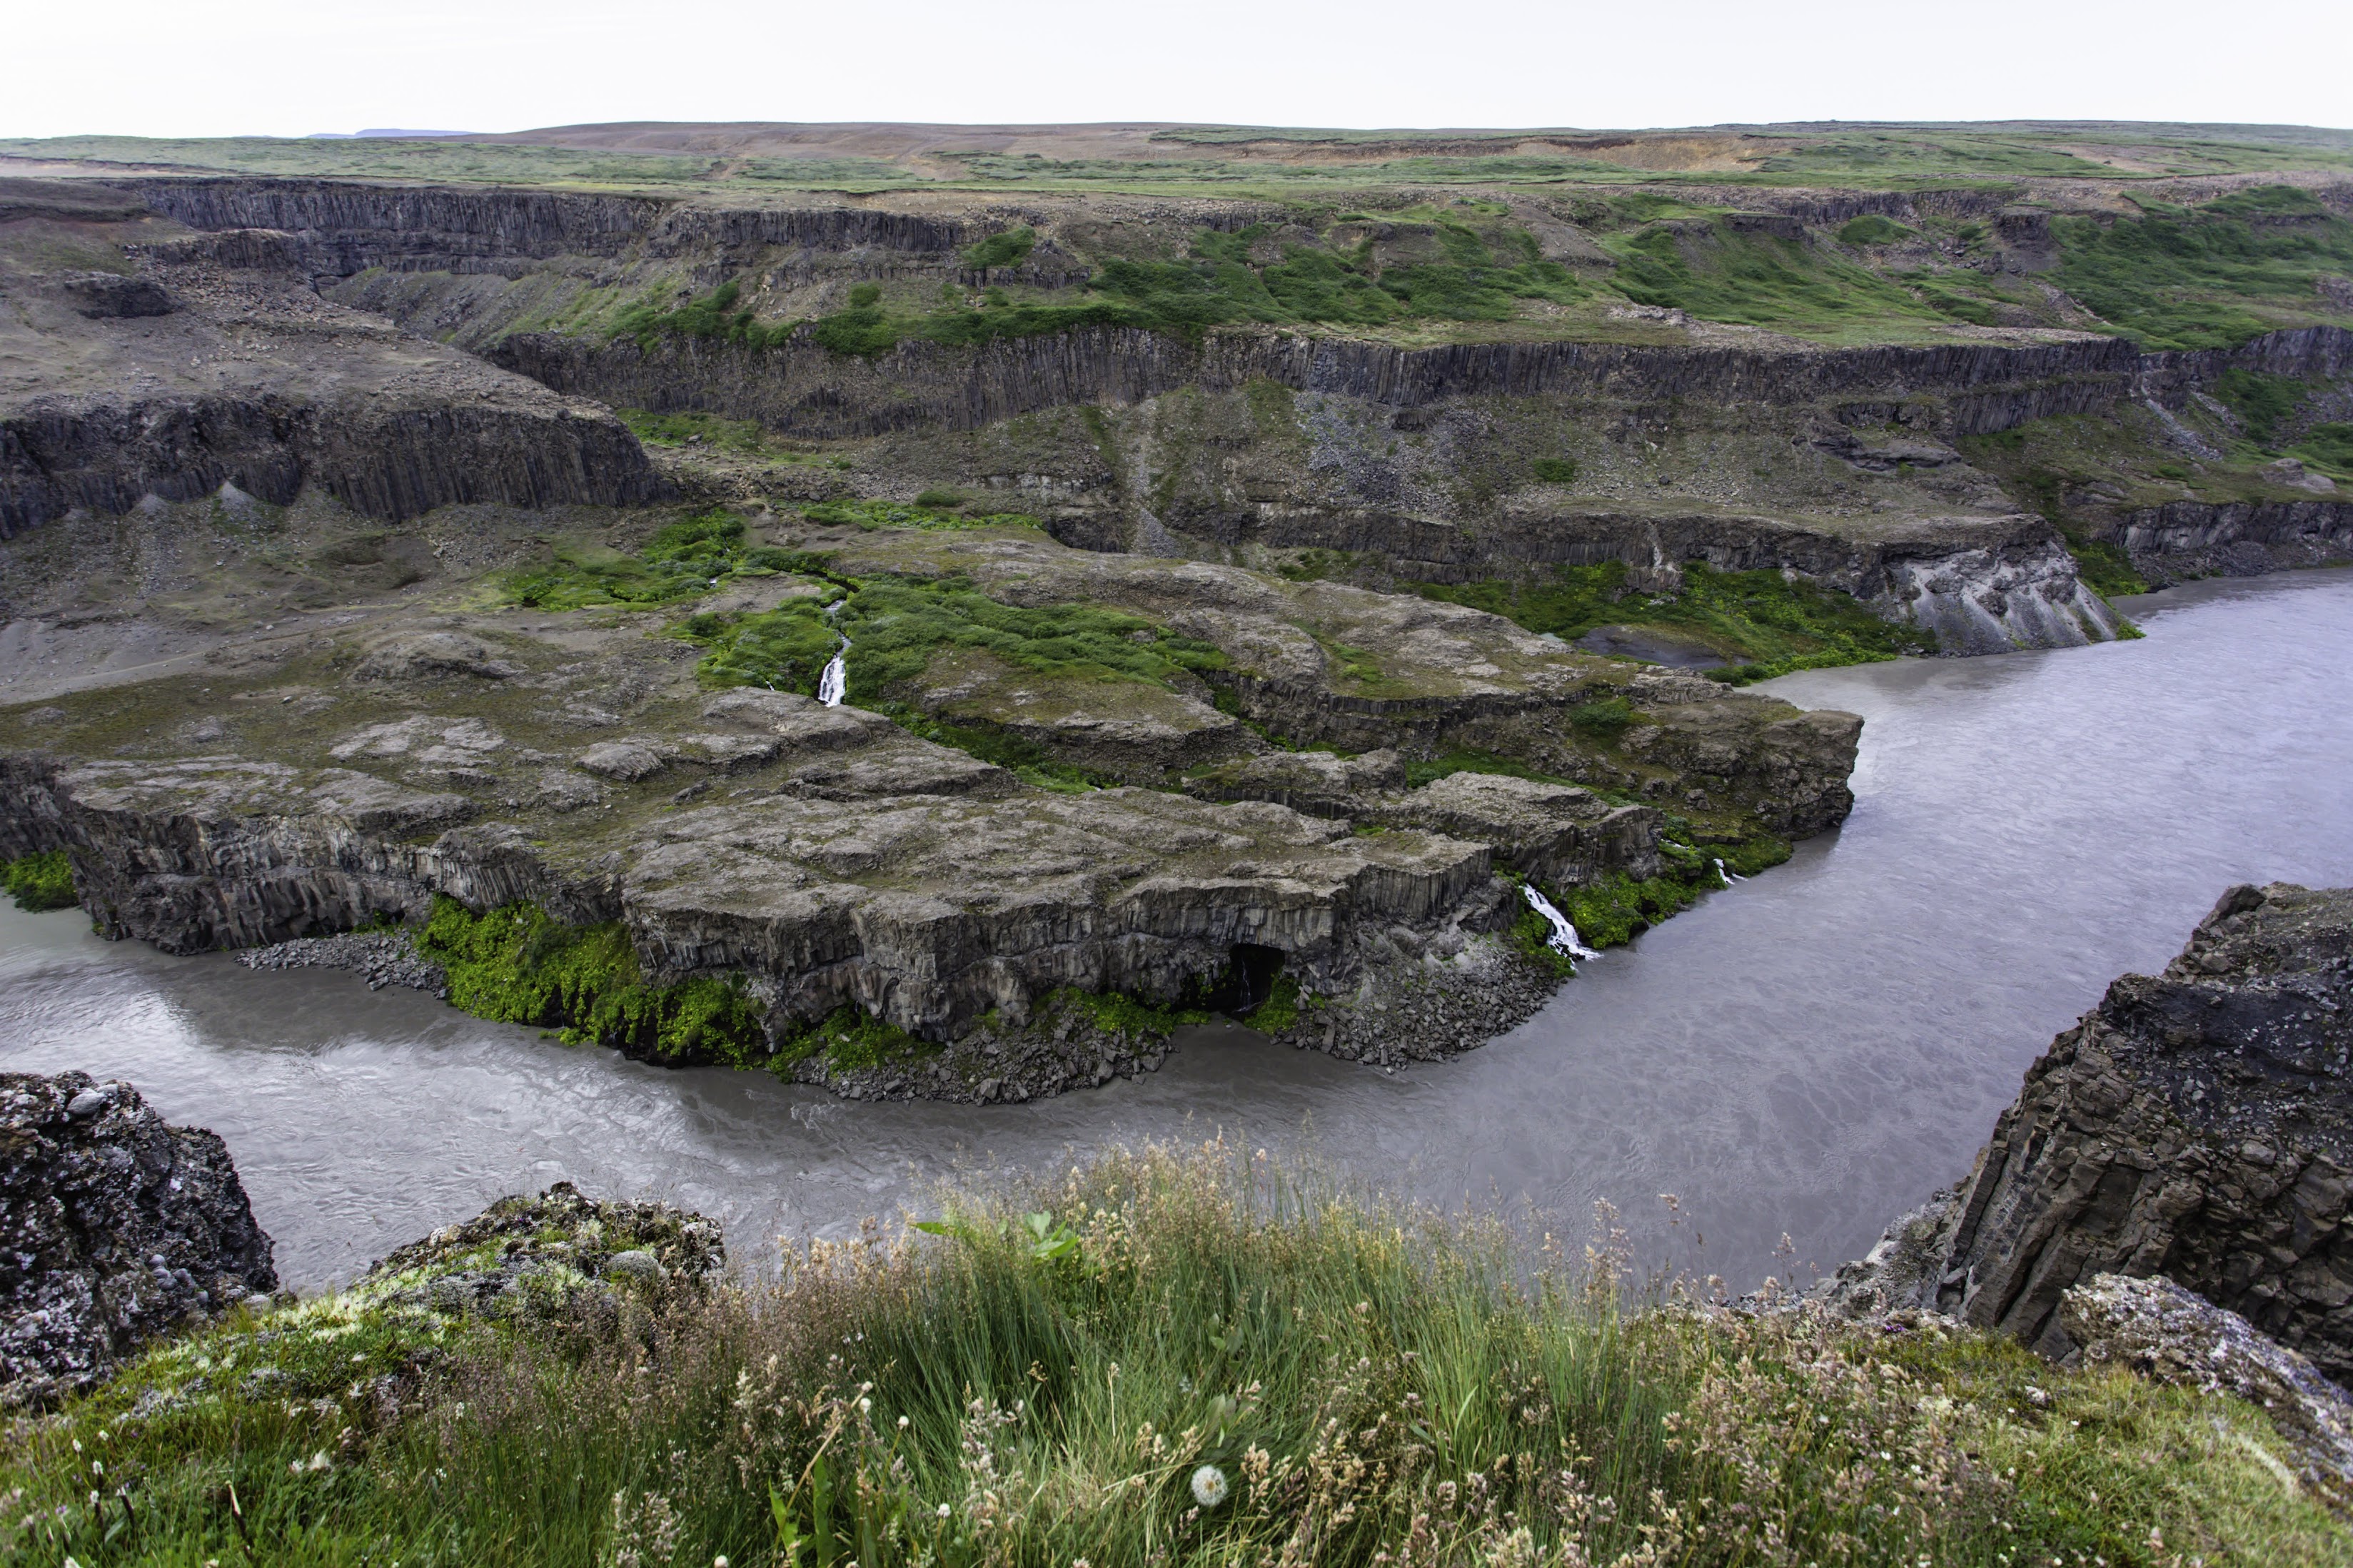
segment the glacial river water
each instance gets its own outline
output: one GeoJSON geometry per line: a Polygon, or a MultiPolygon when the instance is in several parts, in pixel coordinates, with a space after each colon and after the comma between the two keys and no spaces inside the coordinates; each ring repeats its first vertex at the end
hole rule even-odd
{"type": "Polygon", "coordinates": [[[1807,672],[1773,688],[1801,705],[1845,707],[1867,717],[1853,816],[1840,833],[1596,962],[1520,1030],[1457,1060],[1388,1076],[1228,1029],[1198,1031],[1160,1074],[1020,1108],[849,1103],[749,1072],[656,1070],[332,973],[248,973],[223,954],[185,959],[93,939],[79,914],[0,912],[0,1068],[128,1077],[172,1120],[206,1124],[226,1137],[290,1284],[315,1288],[503,1193],[568,1177],[594,1194],[662,1196],[724,1217],[736,1258],[756,1267],[778,1234],[839,1234],[918,1204],[951,1172],[1048,1167],[1112,1142],[1208,1137],[1315,1152],[1360,1181],[1439,1203],[1501,1208],[1581,1240],[1596,1199],[1613,1200],[1647,1263],[1725,1275],[1737,1289],[1859,1254],[1894,1214],[1965,1172],[2028,1063],[2122,971],[2161,966],[2226,885],[2244,879],[2353,884],[2353,572],[2195,585],[2130,603],[2147,639],[2076,650],[1807,672]]]}

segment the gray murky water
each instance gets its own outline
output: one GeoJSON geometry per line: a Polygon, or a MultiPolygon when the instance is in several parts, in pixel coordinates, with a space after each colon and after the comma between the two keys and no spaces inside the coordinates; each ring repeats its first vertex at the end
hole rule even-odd
{"type": "Polygon", "coordinates": [[[1047,1165],[1112,1142],[1226,1134],[1253,1145],[1313,1146],[1364,1181],[1439,1202],[1542,1212],[1580,1237],[1594,1199],[1617,1202],[1644,1258],[1754,1284],[1788,1233],[1800,1270],[1856,1255],[1895,1213],[1965,1171],[2027,1064],[2123,970],[2160,966],[2226,884],[2244,879],[2353,884],[2353,573],[2196,586],[2134,603],[2146,640],[2062,652],[1811,672],[1776,683],[1790,700],[1866,715],[1856,813],[1841,833],[1597,962],[1525,1026],[1467,1058],[1389,1077],[1226,1030],[1199,1032],[1161,1074],[1025,1108],[850,1104],[751,1073],[656,1070],[328,973],[251,973],[220,954],[183,960],[90,937],[79,915],[0,912],[0,1067],[128,1077],[171,1119],[209,1125],[227,1138],[290,1284],[315,1287],[502,1194],[566,1177],[596,1194],[663,1196],[723,1216],[739,1259],[756,1262],[772,1234],[839,1233],[913,1202],[953,1169],[1047,1165]],[[1662,1194],[1678,1194],[1685,1223],[1668,1226],[1662,1194]]]}

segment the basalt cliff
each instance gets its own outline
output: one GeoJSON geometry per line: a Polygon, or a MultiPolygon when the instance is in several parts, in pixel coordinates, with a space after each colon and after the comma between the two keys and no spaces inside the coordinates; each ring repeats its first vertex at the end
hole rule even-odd
{"type": "Polygon", "coordinates": [[[2345,1073],[2353,1049],[2353,892],[2276,885],[2232,889],[2160,976],[2126,975],[2030,1069],[2021,1097],[2001,1117],[1968,1179],[1897,1224],[1866,1262],[1850,1267],[1829,1287],[1831,1297],[1860,1313],[1924,1308],[2011,1332],[2053,1358],[2075,1352],[2087,1310],[2070,1294],[2105,1274],[2164,1279],[2242,1318],[2341,1383],[2353,1372],[2353,1263],[2345,1240],[2353,1144],[2345,1073]]]}

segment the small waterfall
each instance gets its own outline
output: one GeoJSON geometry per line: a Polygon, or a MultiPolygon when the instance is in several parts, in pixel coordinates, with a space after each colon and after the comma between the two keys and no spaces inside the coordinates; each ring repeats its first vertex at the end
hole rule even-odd
{"type": "Polygon", "coordinates": [[[1729,872],[1722,859],[1720,858],[1713,859],[1713,865],[1724,887],[1729,888],[1739,882],[1746,881],[1746,878],[1729,872]]]}
{"type": "MultiPolygon", "coordinates": [[[[850,639],[836,626],[839,646],[822,673],[817,695],[821,704],[829,708],[840,706],[846,693],[846,655],[851,645],[850,639]]],[[[828,605],[824,613],[829,623],[847,601],[841,598],[828,605]]]]}
{"type": "Polygon", "coordinates": [[[1548,945],[1578,959],[1598,958],[1601,954],[1583,944],[1572,922],[1531,883],[1522,883],[1522,891],[1528,905],[1545,918],[1553,929],[1548,945]]]}

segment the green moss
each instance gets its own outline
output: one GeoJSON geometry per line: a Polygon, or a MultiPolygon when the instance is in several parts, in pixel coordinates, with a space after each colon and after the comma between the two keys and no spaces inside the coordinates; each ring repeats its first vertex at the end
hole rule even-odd
{"type": "Polygon", "coordinates": [[[1634,936],[1690,907],[1704,889],[1692,871],[1637,880],[1622,873],[1609,873],[1585,887],[1567,890],[1553,900],[1589,946],[1599,949],[1623,944],[1634,936]]]}
{"type": "Polygon", "coordinates": [[[855,526],[870,531],[890,527],[950,531],[999,527],[1038,527],[1037,518],[1026,513],[970,510],[974,503],[953,491],[932,489],[920,494],[912,504],[869,499],[822,502],[802,508],[803,516],[809,521],[828,526],[855,526]]]}
{"type": "Polygon", "coordinates": [[[78,900],[73,882],[69,858],[64,850],[55,850],[9,860],[0,870],[0,889],[13,899],[18,909],[30,911],[52,910],[74,906],[78,900]]]}
{"type": "Polygon", "coordinates": [[[2092,539],[2079,530],[2061,529],[2068,549],[2075,562],[2079,579],[2105,599],[2147,592],[2149,585],[2121,547],[2110,542],[2092,539]]]}
{"type": "Polygon", "coordinates": [[[830,618],[811,600],[790,601],[771,613],[744,618],[716,640],[700,668],[705,679],[722,684],[762,684],[814,693],[818,676],[834,651],[836,626],[852,641],[847,667],[849,700],[869,707],[905,699],[935,654],[945,648],[977,648],[1020,667],[1072,677],[1169,684],[1179,672],[1222,669],[1229,661],[1213,645],[1167,632],[1139,617],[1090,605],[1007,605],[991,599],[963,579],[935,581],[881,579],[860,583],[830,618]]]}
{"type": "Polygon", "coordinates": [[[1874,214],[1858,216],[1848,221],[1835,232],[1841,243],[1860,247],[1876,247],[1891,244],[1912,236],[1915,231],[1883,216],[1874,214]]]}
{"type": "MultiPolygon", "coordinates": [[[[1575,974],[1575,963],[1570,955],[1553,945],[1554,931],[1550,921],[1532,907],[1523,909],[1506,933],[1506,941],[1514,952],[1555,978],[1566,978],[1575,974]]],[[[1570,916],[1579,933],[1593,946],[1583,923],[1570,916]]]]}
{"type": "Polygon", "coordinates": [[[2331,422],[2315,425],[2291,449],[2295,454],[2317,466],[2336,470],[2338,474],[2353,476],[2353,423],[2331,422]]]}
{"type": "Polygon", "coordinates": [[[1582,704],[1570,711],[1569,726],[1581,736],[1601,741],[1614,740],[1631,725],[1636,716],[1630,701],[1624,697],[1614,697],[1582,704]]]}
{"type": "Polygon", "coordinates": [[[1409,760],[1406,765],[1409,787],[1417,788],[1458,773],[1468,772],[1523,778],[1546,783],[1571,784],[1574,781],[1541,772],[1518,760],[1475,749],[1454,749],[1432,757],[1409,760]]]}
{"type": "Polygon", "coordinates": [[[817,458],[780,445],[756,422],[697,412],[657,413],[639,409],[619,408],[614,412],[642,442],[654,447],[677,447],[696,445],[770,461],[789,463],[810,462],[817,458]]]}
{"type": "Polygon", "coordinates": [[[585,927],[567,927],[533,904],[514,903],[477,915],[455,900],[438,895],[417,945],[421,953],[445,967],[453,1005],[493,1021],[562,1027],[566,1042],[594,1041],[671,1065],[713,1059],[739,1067],[763,1065],[768,1054],[758,1005],[733,981],[703,976],[659,986],[645,984],[625,930],[617,921],[585,927]]]}
{"type": "Polygon", "coordinates": [[[1637,303],[1678,309],[1703,319],[1822,333],[1862,326],[1915,330],[1949,318],[1931,301],[1830,249],[1807,241],[1739,227],[1719,214],[1706,219],[1675,218],[1602,241],[1621,258],[1611,285],[1637,303]]]}
{"type": "Polygon", "coordinates": [[[1531,468],[1536,479],[1546,483],[1564,485],[1573,483],[1577,476],[1578,468],[1575,459],[1562,458],[1538,458],[1532,462],[1531,468]]]}
{"type": "Polygon", "coordinates": [[[1064,1009],[1081,1013],[1105,1033],[1134,1038],[1166,1037],[1180,1026],[1207,1023],[1211,1016],[1205,1008],[1182,1005],[1162,1006],[1121,992],[1090,992],[1065,986],[1051,993],[1044,1000],[1044,1010],[1064,1009]]]}
{"type": "Polygon", "coordinates": [[[1737,662],[1722,675],[1736,680],[1761,679],[1796,669],[1865,662],[1933,649],[1932,641],[1916,629],[1883,621],[1851,596],[1801,578],[1791,582],[1776,571],[1721,572],[1695,561],[1683,566],[1683,587],[1669,597],[1629,590],[1625,563],[1611,562],[1595,566],[1558,566],[1546,574],[1465,584],[1412,584],[1422,595],[1501,614],[1533,631],[1573,639],[1598,626],[1617,624],[1656,626],[1689,635],[1737,662]]]}
{"type": "Polygon", "coordinates": [[[843,1005],[820,1021],[788,1034],[767,1062],[772,1071],[785,1077],[797,1062],[820,1055],[833,1067],[848,1069],[870,1068],[906,1061],[938,1051],[941,1047],[854,1006],[843,1005]]]}
{"type": "Polygon", "coordinates": [[[1276,979],[1265,1002],[1240,1021],[1247,1026],[1269,1034],[1278,1034],[1294,1026],[1302,1016],[1303,1006],[1301,990],[1295,979],[1289,975],[1280,975],[1276,979]]]}
{"type": "Polygon", "coordinates": [[[2298,414],[2311,395],[2311,388],[2298,379],[2257,372],[2232,366],[2216,378],[2215,395],[2233,411],[2254,443],[2268,451],[2274,449],[2280,426],[2298,414]]]}
{"type": "Polygon", "coordinates": [[[547,610],[565,610],[599,605],[657,606],[703,595],[729,579],[810,570],[817,559],[798,552],[747,543],[744,521],[723,508],[713,508],[663,527],[637,554],[579,552],[560,554],[552,563],[511,574],[503,583],[505,594],[514,604],[547,610]]]}

